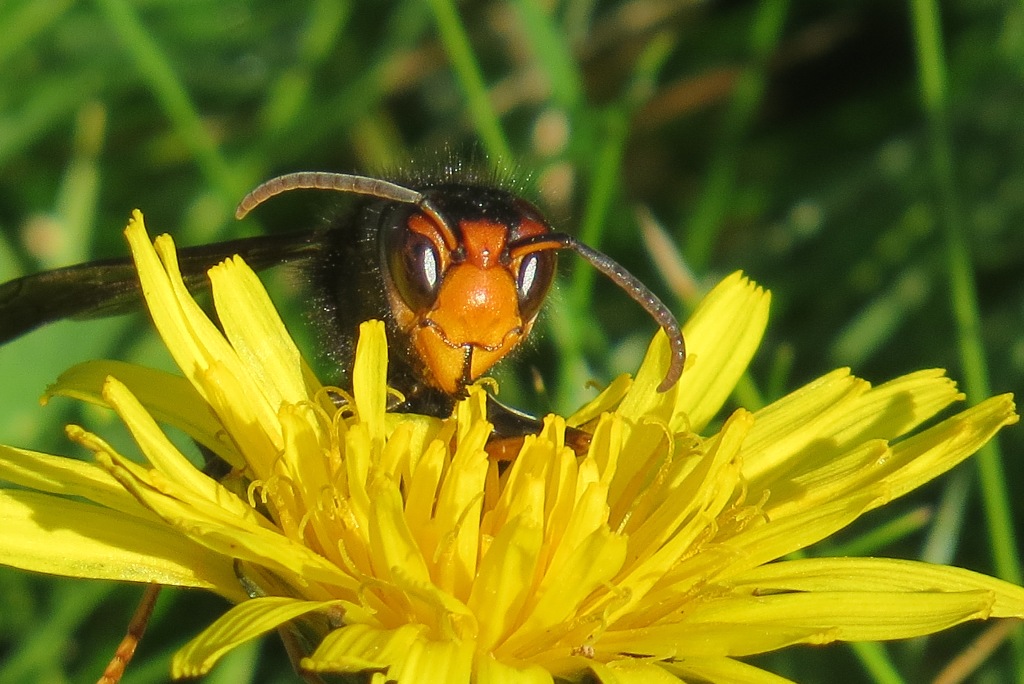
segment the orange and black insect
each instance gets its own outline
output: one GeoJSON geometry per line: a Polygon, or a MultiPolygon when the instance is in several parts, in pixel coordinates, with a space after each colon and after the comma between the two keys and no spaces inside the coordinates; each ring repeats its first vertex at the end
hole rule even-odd
{"type": "MultiPolygon", "coordinates": [[[[206,271],[218,262],[237,254],[256,270],[287,263],[301,265],[313,290],[313,315],[324,335],[329,354],[341,373],[351,367],[356,329],[364,319],[379,318],[386,322],[392,358],[389,382],[407,398],[401,409],[446,416],[463,390],[513,350],[530,332],[556,273],[556,251],[571,249],[629,293],[668,334],[673,357],[660,389],[668,389],[679,379],[685,360],[685,344],[677,320],[650,290],[615,262],[564,233],[554,232],[534,206],[510,191],[456,176],[418,183],[415,188],[366,177],[326,173],[300,173],[281,176],[260,185],[242,200],[235,215],[241,218],[268,198],[293,189],[326,189],[363,196],[365,200],[343,224],[298,234],[249,238],[178,250],[179,267],[189,290],[208,287],[206,271]]],[[[113,315],[140,306],[139,285],[133,264],[127,259],[110,259],[34,274],[0,285],[0,344],[47,323],[68,317],[113,315]]],[[[159,588],[153,584],[147,591],[117,652],[99,683],[117,684],[140,639],[159,588]]],[[[538,421],[491,401],[487,415],[495,427],[491,445],[499,452],[540,426],[538,421]]]]}
{"type": "MultiPolygon", "coordinates": [[[[268,198],[295,189],[324,189],[363,196],[363,201],[343,224],[301,233],[255,237],[178,250],[180,266],[188,288],[197,290],[207,286],[206,271],[220,261],[238,253],[257,271],[284,263],[301,265],[313,293],[312,315],[323,332],[326,350],[341,374],[351,366],[356,328],[361,321],[372,318],[385,319],[393,358],[389,381],[408,398],[402,409],[444,415],[467,384],[479,378],[528,336],[555,275],[557,250],[575,251],[637,301],[669,335],[672,361],[660,389],[667,389],[679,378],[685,358],[684,340],[675,317],[647,287],[608,257],[564,233],[553,231],[538,209],[512,192],[453,175],[407,187],[388,181],[353,175],[308,172],[283,175],[260,185],[242,200],[235,215],[240,219],[268,198]]],[[[139,304],[137,276],[129,259],[96,261],[28,276],[0,285],[0,344],[34,328],[65,317],[114,315],[139,304]]]]}

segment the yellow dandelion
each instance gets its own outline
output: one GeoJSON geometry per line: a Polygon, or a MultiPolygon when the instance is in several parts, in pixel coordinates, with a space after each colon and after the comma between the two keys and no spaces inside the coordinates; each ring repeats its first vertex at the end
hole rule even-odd
{"type": "Polygon", "coordinates": [[[657,392],[669,355],[663,335],[656,337],[635,380],[623,377],[570,419],[549,415],[540,434],[526,437],[517,459],[501,474],[484,450],[490,434],[482,389],[472,388],[450,419],[388,413],[384,325],[372,321],[361,326],[351,394],[321,386],[294,345],[253,272],[237,257],[210,271],[221,330],[194,303],[180,280],[172,242],[165,235],[151,245],[137,211],[126,230],[154,323],[185,377],[111,362],[91,362],[70,370],[49,391],[112,407],[127,426],[146,462],[142,466],[79,427],[68,433],[96,455],[92,464],[8,447],[0,448],[0,479],[17,486],[0,490],[0,562],[36,572],[210,589],[237,604],[175,655],[174,677],[202,675],[229,649],[278,628],[284,635],[301,671],[331,673],[370,671],[399,682],[538,682],[594,676],[605,682],[695,681],[727,682],[782,681],[740,659],[796,644],[898,639],[928,634],[968,620],[1024,616],[1024,588],[957,568],[878,558],[783,559],[955,466],[1017,418],[1011,396],[993,397],[923,430],[921,425],[962,397],[941,371],[920,371],[877,386],[838,369],[757,412],[739,409],[707,431],[760,343],[768,312],[769,294],[738,274],[728,278],[709,294],[684,328],[691,355],[682,380],[667,393],[657,392]],[[166,437],[160,423],[178,427],[233,468],[228,476],[215,481],[193,466],[166,437]],[[567,425],[592,433],[589,451],[580,457],[564,444],[567,425]]]}

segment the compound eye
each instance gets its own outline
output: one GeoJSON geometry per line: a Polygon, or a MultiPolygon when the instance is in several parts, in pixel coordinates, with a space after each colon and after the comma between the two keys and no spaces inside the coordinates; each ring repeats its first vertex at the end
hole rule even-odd
{"type": "Polygon", "coordinates": [[[397,249],[390,250],[389,265],[393,281],[403,301],[414,311],[423,311],[431,306],[435,298],[441,277],[440,270],[440,260],[436,247],[427,237],[415,232],[406,232],[403,242],[397,249]]]}
{"type": "Polygon", "coordinates": [[[556,264],[556,257],[554,252],[548,251],[531,252],[523,257],[518,270],[517,285],[520,313],[521,317],[525,320],[530,320],[537,314],[553,281],[556,264]]]}

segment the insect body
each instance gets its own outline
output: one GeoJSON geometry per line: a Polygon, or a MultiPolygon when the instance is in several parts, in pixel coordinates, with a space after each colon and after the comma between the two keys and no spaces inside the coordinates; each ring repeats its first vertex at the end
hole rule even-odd
{"type": "MultiPolygon", "coordinates": [[[[665,329],[671,342],[672,360],[660,390],[668,389],[679,378],[686,355],[683,338],[675,318],[653,293],[615,262],[564,233],[553,232],[537,208],[509,191],[450,177],[414,189],[367,177],[322,173],[300,173],[281,176],[259,186],[242,200],[235,215],[241,218],[267,198],[299,188],[326,189],[364,196],[365,200],[346,225],[290,235],[257,237],[179,250],[179,265],[190,290],[206,286],[206,271],[220,261],[238,253],[256,270],[284,263],[303,264],[314,293],[314,314],[324,332],[329,353],[340,369],[350,368],[357,324],[372,317],[385,319],[394,356],[389,381],[409,397],[408,409],[445,414],[464,387],[484,374],[528,336],[555,275],[556,250],[573,250],[628,292],[665,329]]],[[[138,283],[131,263],[127,259],[100,261],[23,277],[0,286],[0,343],[41,325],[65,317],[116,314],[138,303],[138,283]]]]}

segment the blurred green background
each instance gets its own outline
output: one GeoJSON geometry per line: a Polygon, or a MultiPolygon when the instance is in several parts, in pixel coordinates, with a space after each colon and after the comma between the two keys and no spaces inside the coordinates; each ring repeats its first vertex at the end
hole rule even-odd
{"type": "MultiPolygon", "coordinates": [[[[6,0],[0,10],[0,279],[126,251],[121,232],[133,207],[144,210],[151,233],[171,232],[179,244],[203,244],[235,236],[310,228],[346,200],[322,193],[296,193],[273,201],[240,224],[232,219],[234,205],[255,183],[295,169],[372,173],[405,166],[445,148],[513,169],[555,224],[621,261],[683,316],[702,291],[738,268],[774,292],[769,335],[736,401],[756,407],[841,364],[875,383],[923,367],[946,367],[975,402],[984,394],[1024,390],[1024,5],[995,0],[759,2],[608,1],[402,2],[175,0],[6,0]]],[[[994,450],[868,518],[819,553],[864,553],[949,562],[1020,581],[1014,528],[1024,528],[1024,435],[1011,428],[994,450]]],[[[625,295],[568,256],[535,342],[498,371],[504,401],[535,411],[570,410],[588,395],[584,383],[634,369],[655,326],[625,295]]],[[[141,589],[56,580],[0,569],[0,682],[94,682],[119,640],[141,589]]],[[[105,356],[168,366],[142,315],[50,326],[0,349],[0,443],[82,456],[63,436],[62,425],[74,420],[106,434],[118,430],[109,416],[59,400],[42,409],[36,400],[49,382],[75,361],[105,356]]],[[[756,662],[801,682],[929,681],[986,629],[972,624],[932,639],[891,645],[791,650],[756,662]]],[[[126,683],[165,681],[170,654],[225,608],[217,598],[166,590],[126,683]]],[[[208,682],[271,682],[295,680],[275,638],[229,655],[208,682]]],[[[960,671],[978,682],[1022,681],[1022,641],[998,647],[977,671],[960,671]]],[[[271,274],[276,296],[314,357],[291,279],[271,274]]]]}

